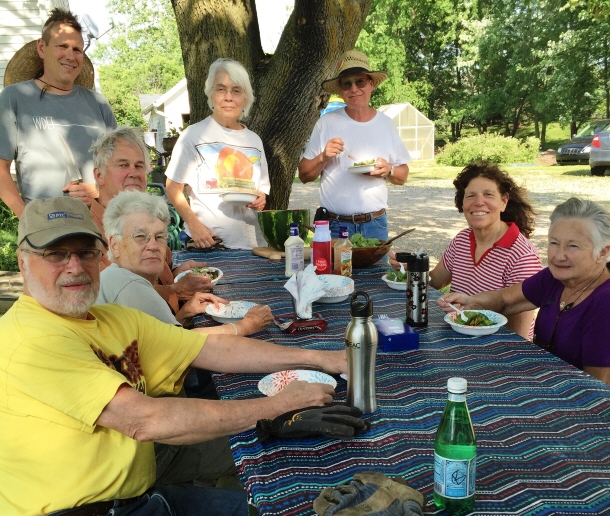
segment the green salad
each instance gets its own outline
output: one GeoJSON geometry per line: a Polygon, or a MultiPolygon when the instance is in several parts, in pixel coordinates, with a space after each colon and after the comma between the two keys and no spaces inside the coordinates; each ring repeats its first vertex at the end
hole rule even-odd
{"type": "Polygon", "coordinates": [[[387,279],[390,281],[396,282],[405,283],[406,281],[407,272],[406,271],[403,273],[397,270],[392,270],[387,273],[387,279]]]}
{"type": "Polygon", "coordinates": [[[376,238],[365,238],[359,233],[354,233],[350,238],[353,247],[359,248],[368,247],[375,247],[381,245],[381,241],[376,238]]]}
{"type": "Polygon", "coordinates": [[[204,276],[209,278],[212,280],[214,280],[218,278],[219,274],[218,270],[213,270],[206,267],[201,267],[203,268],[191,268],[191,271],[196,274],[204,276]]]}
{"type": "Polygon", "coordinates": [[[458,314],[453,322],[457,324],[468,326],[491,326],[497,324],[484,314],[480,312],[464,311],[464,313],[468,319],[467,321],[463,321],[460,315],[458,314]]]}
{"type": "Polygon", "coordinates": [[[364,166],[373,164],[377,161],[374,159],[370,159],[372,160],[363,161],[354,163],[354,166],[364,166]]]}

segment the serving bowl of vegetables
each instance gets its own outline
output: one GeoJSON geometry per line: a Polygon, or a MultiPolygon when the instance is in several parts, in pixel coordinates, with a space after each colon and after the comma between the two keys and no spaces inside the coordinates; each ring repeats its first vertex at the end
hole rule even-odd
{"type": "Polygon", "coordinates": [[[450,324],[454,331],[465,335],[478,336],[489,335],[498,331],[500,327],[506,324],[507,320],[504,315],[488,310],[466,310],[464,313],[468,319],[464,322],[459,314],[455,312],[449,313],[445,315],[444,320],[446,323],[450,324]]]}
{"type": "Polygon", "coordinates": [[[374,264],[384,257],[388,253],[391,248],[391,244],[385,245],[385,241],[374,238],[364,238],[360,233],[355,233],[350,238],[352,245],[352,268],[364,268],[374,264]]]}

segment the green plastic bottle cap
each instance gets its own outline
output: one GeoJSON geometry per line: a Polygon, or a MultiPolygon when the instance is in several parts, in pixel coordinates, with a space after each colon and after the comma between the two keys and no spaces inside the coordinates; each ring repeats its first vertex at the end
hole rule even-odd
{"type": "Polygon", "coordinates": [[[463,378],[454,377],[448,379],[447,384],[447,388],[449,392],[457,394],[464,393],[467,391],[467,380],[463,378]]]}

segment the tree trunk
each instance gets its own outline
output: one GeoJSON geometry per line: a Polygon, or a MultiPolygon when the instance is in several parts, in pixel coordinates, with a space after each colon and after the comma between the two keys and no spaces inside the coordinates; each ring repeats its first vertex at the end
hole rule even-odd
{"type": "Polygon", "coordinates": [[[267,205],[267,209],[286,209],[301,152],[318,117],[323,95],[320,82],[335,76],[339,58],[344,51],[352,49],[363,25],[372,0],[295,0],[295,6],[273,55],[265,55],[262,49],[255,4],[255,0],[172,0],[180,36],[191,109],[191,123],[198,122],[210,114],[204,91],[204,85],[210,63],[221,56],[241,61],[249,72],[256,99],[248,119],[243,122],[262,138],[269,169],[271,191],[267,205]]]}
{"type": "Polygon", "coordinates": [[[541,126],[542,124],[540,135],[540,149],[544,151],[546,147],[546,135],[547,123],[545,118],[544,120],[543,118],[541,126]]]}
{"type": "Polygon", "coordinates": [[[572,138],[577,132],[577,125],[575,121],[573,119],[570,124],[570,138],[572,138]]]}
{"type": "Polygon", "coordinates": [[[540,124],[539,117],[535,115],[534,120],[535,133],[535,137],[540,139],[540,124]]]}

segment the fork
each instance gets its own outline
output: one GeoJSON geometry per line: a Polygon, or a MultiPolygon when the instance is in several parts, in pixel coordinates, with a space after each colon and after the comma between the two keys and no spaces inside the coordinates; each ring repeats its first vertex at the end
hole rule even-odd
{"type": "Polygon", "coordinates": [[[444,302],[448,304],[447,305],[454,309],[457,313],[459,313],[462,320],[462,321],[467,322],[468,320],[468,318],[463,311],[459,309],[455,306],[453,304],[446,302],[443,298],[439,298],[444,302]]]}

